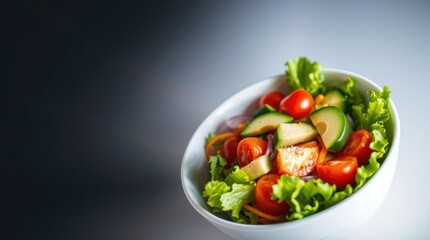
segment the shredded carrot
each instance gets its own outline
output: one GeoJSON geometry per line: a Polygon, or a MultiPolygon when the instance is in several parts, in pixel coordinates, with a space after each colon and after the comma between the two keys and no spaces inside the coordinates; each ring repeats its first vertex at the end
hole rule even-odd
{"type": "Polygon", "coordinates": [[[241,132],[243,128],[244,124],[240,124],[235,130],[230,132],[222,133],[218,135],[213,138],[206,144],[205,151],[206,158],[209,160],[209,156],[210,156],[213,145],[219,141],[221,141],[231,137],[238,136],[241,132]]]}
{"type": "Polygon", "coordinates": [[[319,144],[320,142],[321,149],[318,155],[317,161],[317,165],[323,162],[326,155],[328,151],[323,142],[320,136],[317,137],[319,144]]]}
{"type": "Polygon", "coordinates": [[[207,144],[205,150],[206,158],[209,159],[209,157],[211,150],[212,146],[217,142],[237,135],[236,134],[233,130],[233,132],[228,132],[220,134],[211,139],[207,144]]]}
{"type": "Polygon", "coordinates": [[[315,98],[314,100],[314,104],[317,105],[321,103],[324,99],[324,95],[320,94],[318,94],[315,98]]]}
{"type": "Polygon", "coordinates": [[[244,206],[243,204],[243,208],[256,214],[259,216],[264,218],[268,220],[275,221],[279,221],[281,220],[281,216],[276,216],[262,212],[262,211],[256,208],[255,208],[248,204],[245,204],[244,206]]]}

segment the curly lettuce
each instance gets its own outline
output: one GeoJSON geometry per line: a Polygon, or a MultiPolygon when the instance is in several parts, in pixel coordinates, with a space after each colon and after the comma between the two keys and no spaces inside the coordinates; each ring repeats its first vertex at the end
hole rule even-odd
{"type": "Polygon", "coordinates": [[[322,74],[323,66],[316,62],[311,62],[308,58],[304,57],[299,57],[293,60],[288,60],[285,64],[287,67],[286,74],[288,86],[293,90],[300,89],[304,89],[311,93],[315,97],[319,92],[325,91],[325,87],[322,83],[324,82],[324,75],[322,74]]]}
{"type": "MultiPolygon", "coordinates": [[[[226,160],[220,155],[215,156],[211,156],[209,160],[211,180],[204,185],[203,197],[207,197],[207,204],[212,208],[212,212],[216,213],[219,212],[227,212],[233,221],[238,222],[246,223],[239,215],[242,209],[243,205],[253,201],[255,182],[250,180],[247,174],[236,165],[225,171],[226,160]]],[[[255,223],[256,216],[249,212],[244,211],[244,214],[250,219],[250,223],[255,223]]]]}

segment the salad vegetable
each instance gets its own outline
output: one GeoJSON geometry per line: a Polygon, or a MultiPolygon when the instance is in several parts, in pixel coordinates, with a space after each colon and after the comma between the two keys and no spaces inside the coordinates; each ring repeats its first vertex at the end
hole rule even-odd
{"type": "Polygon", "coordinates": [[[300,57],[286,62],[286,81],[292,92],[285,95],[281,89],[263,94],[258,103],[259,109],[255,109],[252,115],[240,114],[227,120],[230,130],[225,132],[210,133],[206,139],[205,152],[209,165],[210,179],[206,184],[202,193],[214,214],[227,215],[235,222],[253,224],[269,224],[300,219],[330,207],[348,197],[359,189],[378,171],[390,144],[387,137],[386,124],[391,117],[388,107],[391,93],[386,85],[381,92],[368,91],[368,99],[360,95],[352,77],[347,77],[343,83],[335,87],[324,86],[323,66],[304,57],[300,57]]]}

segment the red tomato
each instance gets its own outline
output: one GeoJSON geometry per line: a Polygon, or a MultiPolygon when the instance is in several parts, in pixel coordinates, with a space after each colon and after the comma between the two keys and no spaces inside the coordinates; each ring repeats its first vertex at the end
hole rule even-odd
{"type": "Polygon", "coordinates": [[[259,104],[260,108],[267,104],[273,107],[278,110],[279,110],[279,106],[281,101],[285,96],[282,92],[277,91],[273,91],[265,94],[261,97],[259,104]]]}
{"type": "Polygon", "coordinates": [[[277,168],[280,175],[284,174],[296,176],[305,176],[312,172],[315,168],[318,155],[318,148],[315,141],[301,146],[294,146],[282,148],[278,148],[277,159],[277,168]]]}
{"type": "Polygon", "coordinates": [[[352,156],[356,157],[358,162],[359,166],[367,164],[371,155],[372,151],[369,147],[371,142],[372,142],[372,137],[370,133],[366,130],[365,129],[361,129],[356,131],[355,131],[350,135],[346,144],[340,151],[339,154],[341,156],[352,156]]]}
{"type": "Polygon", "coordinates": [[[277,200],[271,200],[272,190],[272,186],[277,183],[280,176],[276,174],[266,174],[257,181],[254,193],[254,201],[258,208],[264,212],[269,214],[278,215],[283,214],[289,211],[290,207],[286,201],[279,203],[278,204],[277,200]]]}
{"type": "Polygon", "coordinates": [[[355,177],[357,170],[358,166],[357,159],[352,156],[340,156],[333,158],[318,164],[317,169],[318,174],[321,179],[331,184],[335,184],[337,188],[344,188],[347,184],[351,184],[355,183],[355,177]]]}
{"type": "Polygon", "coordinates": [[[285,97],[280,103],[279,110],[291,116],[296,119],[299,119],[307,116],[311,111],[314,105],[314,101],[312,95],[308,92],[307,91],[302,89],[299,89],[294,91],[285,97]]]}
{"type": "Polygon", "coordinates": [[[267,147],[267,143],[265,140],[255,137],[247,137],[249,138],[245,138],[240,141],[237,147],[237,157],[238,163],[240,167],[244,167],[252,161],[261,156],[265,154],[267,147]]]}
{"type": "Polygon", "coordinates": [[[223,157],[227,162],[227,166],[225,167],[229,167],[231,163],[235,161],[237,156],[237,147],[240,140],[240,138],[238,137],[233,137],[229,138],[222,143],[220,150],[223,157]]]}

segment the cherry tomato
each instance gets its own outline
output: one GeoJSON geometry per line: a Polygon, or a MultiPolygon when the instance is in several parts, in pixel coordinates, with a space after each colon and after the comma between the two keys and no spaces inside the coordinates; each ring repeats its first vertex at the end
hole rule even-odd
{"type": "Polygon", "coordinates": [[[347,184],[351,184],[355,183],[355,177],[357,170],[358,166],[357,159],[352,156],[340,156],[333,158],[318,164],[317,169],[318,174],[321,179],[331,184],[335,184],[337,188],[344,188],[347,184]]]}
{"type": "Polygon", "coordinates": [[[220,150],[221,154],[223,157],[227,162],[226,168],[227,166],[228,168],[231,164],[231,163],[235,161],[237,156],[237,147],[240,140],[240,138],[238,137],[233,137],[229,138],[222,143],[220,150]]]}
{"type": "Polygon", "coordinates": [[[259,104],[260,108],[267,104],[273,107],[278,110],[279,110],[279,106],[281,101],[285,96],[282,92],[276,91],[272,91],[263,95],[260,100],[259,104]]]}
{"type": "Polygon", "coordinates": [[[267,147],[267,143],[265,140],[255,137],[250,137],[242,139],[238,144],[237,149],[237,157],[238,163],[240,167],[244,167],[252,161],[261,156],[265,154],[267,147]]]}
{"type": "Polygon", "coordinates": [[[279,110],[291,116],[296,119],[299,119],[307,116],[311,111],[314,105],[314,101],[312,95],[308,92],[305,90],[301,89],[297,89],[285,97],[280,103],[279,110]]]}
{"type": "Polygon", "coordinates": [[[283,214],[289,211],[290,207],[286,201],[279,203],[278,204],[277,200],[271,200],[272,190],[272,186],[277,183],[280,176],[276,174],[266,174],[257,181],[254,193],[254,201],[258,208],[264,212],[269,214],[278,215],[283,214]]]}
{"type": "Polygon", "coordinates": [[[358,162],[359,166],[367,164],[371,155],[372,151],[369,146],[372,141],[372,137],[371,135],[368,131],[364,129],[359,129],[361,130],[354,131],[349,137],[345,146],[340,150],[339,155],[340,156],[352,156],[356,157],[358,162]]]}
{"type": "Polygon", "coordinates": [[[301,146],[292,146],[278,149],[277,158],[277,168],[280,175],[284,174],[296,176],[305,176],[312,172],[315,168],[318,155],[318,148],[315,141],[301,146]]]}

